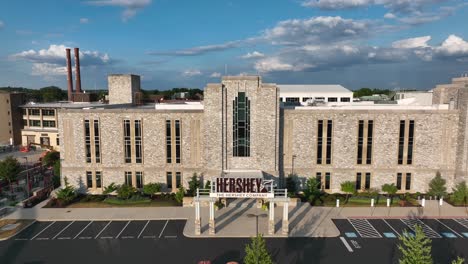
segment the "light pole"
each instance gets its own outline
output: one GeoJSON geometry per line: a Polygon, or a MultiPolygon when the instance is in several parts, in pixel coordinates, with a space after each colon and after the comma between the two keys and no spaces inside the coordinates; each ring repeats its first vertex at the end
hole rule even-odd
{"type": "Polygon", "coordinates": [[[23,157],[26,161],[26,173],[27,171],[26,178],[26,187],[27,193],[28,199],[30,195],[29,184],[29,172],[28,161],[28,157],[23,157]]]}
{"type": "Polygon", "coordinates": [[[247,214],[247,217],[251,218],[255,217],[256,219],[256,236],[258,236],[258,218],[260,217],[264,218],[268,215],[264,213],[260,214],[247,214]]]}

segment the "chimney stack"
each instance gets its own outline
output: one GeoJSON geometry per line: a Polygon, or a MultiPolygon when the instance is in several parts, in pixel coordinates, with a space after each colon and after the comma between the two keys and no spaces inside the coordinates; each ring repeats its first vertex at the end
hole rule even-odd
{"type": "Polygon", "coordinates": [[[76,86],[75,84],[76,89],[76,93],[82,93],[81,86],[80,66],[79,57],[79,48],[74,48],[75,61],[75,65],[76,77],[75,75],[76,81],[76,86]]]}
{"type": "Polygon", "coordinates": [[[68,47],[66,50],[66,54],[67,72],[68,90],[68,101],[72,101],[73,99],[73,82],[72,77],[71,58],[71,51],[68,47]]]}

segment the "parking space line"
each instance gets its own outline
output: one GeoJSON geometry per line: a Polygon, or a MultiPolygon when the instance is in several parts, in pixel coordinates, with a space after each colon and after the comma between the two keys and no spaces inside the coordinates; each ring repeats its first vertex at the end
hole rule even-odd
{"type": "Polygon", "coordinates": [[[401,235],[384,219],[381,219],[397,234],[397,235],[401,235]]]}
{"type": "Polygon", "coordinates": [[[87,227],[93,223],[93,221],[92,221],[86,225],[73,239],[76,239],[87,227]]]}
{"type": "Polygon", "coordinates": [[[69,237],[60,237],[56,239],[60,240],[68,240],[72,238],[69,237]]]}
{"type": "Polygon", "coordinates": [[[113,237],[107,236],[109,237],[105,236],[107,237],[100,237],[100,239],[113,239],[113,237]]]}
{"type": "Polygon", "coordinates": [[[353,250],[344,237],[340,237],[340,239],[345,246],[349,252],[353,252],[353,250]]]}
{"type": "Polygon", "coordinates": [[[38,236],[42,233],[52,225],[56,222],[55,221],[53,222],[46,227],[33,237],[29,240],[32,240],[38,236]]]}
{"type": "Polygon", "coordinates": [[[380,238],[382,237],[378,231],[371,225],[367,219],[348,219],[352,226],[354,227],[361,237],[366,238],[380,238]]]}
{"type": "Polygon", "coordinates": [[[123,236],[120,238],[125,239],[132,239],[135,237],[133,236],[123,236]]]}
{"type": "Polygon", "coordinates": [[[122,233],[129,224],[131,221],[128,221],[127,223],[120,232],[120,234],[119,232],[115,238],[117,239],[122,233]]]}
{"type": "Polygon", "coordinates": [[[438,233],[430,227],[422,222],[421,220],[417,219],[400,219],[403,223],[407,225],[413,232],[415,231],[414,227],[416,226],[414,225],[419,225],[422,229],[423,232],[427,237],[432,238],[441,238],[440,234],[438,233]]]}
{"type": "Polygon", "coordinates": [[[102,232],[113,222],[111,221],[108,223],[107,224],[95,237],[96,240],[102,232]]]}
{"type": "Polygon", "coordinates": [[[139,237],[141,236],[143,232],[146,228],[150,221],[149,219],[139,234],[137,238],[141,238],[139,237]]]}
{"type": "Polygon", "coordinates": [[[76,221],[73,221],[70,223],[57,234],[51,239],[54,239],[58,236],[71,225],[76,221]]]}
{"type": "Polygon", "coordinates": [[[159,236],[160,239],[162,235],[169,221],[170,220],[167,220],[159,236]]]}
{"type": "Polygon", "coordinates": [[[143,238],[156,238],[156,236],[143,236],[143,238]]]}
{"type": "Polygon", "coordinates": [[[165,238],[177,238],[177,236],[165,236],[165,238]]]}
{"type": "Polygon", "coordinates": [[[15,238],[15,240],[21,241],[25,241],[29,239],[25,238],[15,238]]]}
{"type": "Polygon", "coordinates": [[[437,219],[434,219],[441,224],[454,233],[459,236],[463,238],[463,236],[458,233],[448,226],[442,222],[437,219]]]}
{"type": "Polygon", "coordinates": [[[455,221],[459,224],[468,229],[468,220],[466,219],[452,219],[455,221]]]}

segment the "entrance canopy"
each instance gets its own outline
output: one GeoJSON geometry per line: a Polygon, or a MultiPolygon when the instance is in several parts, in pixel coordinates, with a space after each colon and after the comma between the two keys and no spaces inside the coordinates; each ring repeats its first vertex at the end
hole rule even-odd
{"type": "Polygon", "coordinates": [[[263,179],[263,172],[260,170],[224,170],[222,176],[224,178],[254,178],[263,179]]]}

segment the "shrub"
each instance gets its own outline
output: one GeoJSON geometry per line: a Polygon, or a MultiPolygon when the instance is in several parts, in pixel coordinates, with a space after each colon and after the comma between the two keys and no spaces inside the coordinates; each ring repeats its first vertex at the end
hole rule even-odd
{"type": "Polygon", "coordinates": [[[217,200],[214,205],[219,209],[223,208],[224,206],[224,204],[220,201],[222,200],[217,200]]]}
{"type": "Polygon", "coordinates": [[[49,151],[42,159],[42,164],[47,167],[50,167],[54,165],[58,161],[60,165],[60,153],[56,151],[49,151]]]}
{"type": "Polygon", "coordinates": [[[136,189],[132,186],[126,184],[122,184],[117,190],[117,197],[121,199],[127,200],[128,199],[133,196],[136,192],[136,189]]]}
{"type": "Polygon", "coordinates": [[[383,192],[387,193],[388,197],[389,196],[391,204],[393,201],[393,197],[397,192],[398,190],[395,184],[393,183],[391,184],[383,184],[381,188],[383,192]]]}
{"type": "Polygon", "coordinates": [[[466,203],[468,199],[468,189],[467,185],[465,181],[463,181],[459,183],[451,190],[453,190],[453,194],[451,195],[451,199],[454,203],[459,204],[466,204],[466,203]]]}
{"type": "Polygon", "coordinates": [[[54,175],[52,178],[53,185],[54,189],[60,187],[60,176],[58,175],[54,175]]]}
{"type": "Polygon", "coordinates": [[[305,197],[307,201],[311,202],[311,204],[314,204],[317,199],[320,198],[320,197],[322,193],[320,189],[320,182],[318,182],[316,178],[312,177],[306,181],[306,188],[303,190],[304,192],[305,197]]]}
{"type": "Polygon", "coordinates": [[[107,186],[104,187],[103,194],[105,194],[106,195],[111,193],[115,191],[120,187],[113,182],[107,186]]]}
{"type": "Polygon", "coordinates": [[[66,206],[68,204],[75,199],[77,195],[76,192],[75,188],[73,186],[69,185],[67,177],[64,177],[64,180],[65,186],[61,189],[57,191],[57,199],[66,206]]]}
{"type": "Polygon", "coordinates": [[[209,180],[207,180],[204,187],[206,189],[211,189],[211,181],[209,180]]]}
{"type": "Polygon", "coordinates": [[[185,195],[185,189],[182,187],[180,187],[175,195],[175,200],[180,204],[184,203],[183,202],[183,198],[185,195]]]}
{"type": "Polygon", "coordinates": [[[347,203],[349,199],[349,195],[355,193],[356,191],[356,186],[355,182],[350,181],[346,181],[342,183],[341,184],[341,191],[346,193],[346,198],[345,203],[347,203]]]}
{"type": "Polygon", "coordinates": [[[429,185],[429,189],[428,194],[433,196],[440,197],[446,196],[446,188],[445,183],[446,185],[446,180],[442,178],[440,172],[437,172],[435,177],[430,181],[429,185]]]}
{"type": "Polygon", "coordinates": [[[196,194],[196,191],[200,186],[201,185],[196,172],[195,172],[188,183],[189,187],[188,191],[188,195],[193,196],[197,195],[196,194]]]}
{"type": "Polygon", "coordinates": [[[286,179],[286,188],[289,194],[294,194],[297,192],[297,188],[298,176],[295,174],[289,174],[286,179]]]}
{"type": "Polygon", "coordinates": [[[150,196],[151,197],[156,193],[161,191],[161,189],[162,185],[159,183],[149,183],[143,186],[143,193],[150,196]]]}

